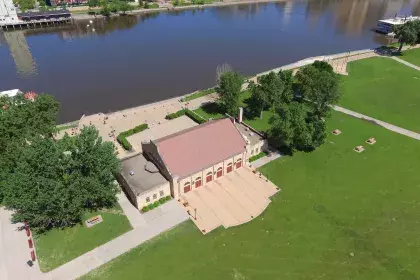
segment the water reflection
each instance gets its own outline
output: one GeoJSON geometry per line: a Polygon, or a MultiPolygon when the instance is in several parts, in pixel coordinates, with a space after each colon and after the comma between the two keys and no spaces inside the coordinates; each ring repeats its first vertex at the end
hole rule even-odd
{"type": "Polygon", "coordinates": [[[8,47],[11,55],[14,61],[16,68],[18,74],[23,77],[28,77],[37,73],[36,68],[36,64],[33,58],[26,40],[25,36],[24,31],[20,30],[16,30],[18,31],[0,33],[1,39],[8,47]]]}

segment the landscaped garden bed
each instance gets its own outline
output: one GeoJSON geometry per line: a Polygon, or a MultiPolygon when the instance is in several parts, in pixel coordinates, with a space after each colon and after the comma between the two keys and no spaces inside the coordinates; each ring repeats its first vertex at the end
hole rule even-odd
{"type": "Polygon", "coordinates": [[[153,209],[158,207],[163,204],[172,199],[173,198],[169,195],[165,197],[163,197],[153,203],[151,203],[148,205],[143,207],[142,210],[143,213],[147,212],[153,209]]]}
{"type": "Polygon", "coordinates": [[[268,155],[269,153],[267,151],[264,151],[260,152],[260,153],[249,158],[249,162],[253,162],[268,155]]]}

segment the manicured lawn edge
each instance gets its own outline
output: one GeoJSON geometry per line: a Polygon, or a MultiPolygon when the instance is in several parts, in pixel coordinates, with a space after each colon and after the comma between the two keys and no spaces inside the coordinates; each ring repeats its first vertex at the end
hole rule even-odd
{"type": "Polygon", "coordinates": [[[117,140],[125,150],[132,150],[132,146],[126,138],[142,131],[148,128],[148,124],[142,124],[137,126],[132,129],[122,132],[117,136],[117,140]]]}
{"type": "Polygon", "coordinates": [[[158,206],[162,205],[168,201],[172,199],[172,198],[169,194],[168,196],[160,198],[159,200],[154,202],[155,203],[150,203],[149,205],[145,206],[142,208],[142,212],[144,213],[148,212],[148,211],[158,207],[158,206]]]}
{"type": "Polygon", "coordinates": [[[249,158],[249,162],[252,162],[264,157],[268,155],[268,152],[264,151],[260,152],[260,153],[249,158]]]}
{"type": "Polygon", "coordinates": [[[182,98],[181,101],[184,102],[190,101],[210,94],[217,92],[216,91],[215,87],[211,88],[210,88],[193,93],[182,98]]]}

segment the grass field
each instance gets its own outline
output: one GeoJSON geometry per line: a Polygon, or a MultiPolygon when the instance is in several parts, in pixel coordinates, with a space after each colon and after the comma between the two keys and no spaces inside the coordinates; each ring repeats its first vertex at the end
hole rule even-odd
{"type": "Polygon", "coordinates": [[[420,132],[420,72],[393,60],[388,58],[371,58],[348,63],[349,76],[343,77],[342,89],[343,95],[341,99],[340,105],[346,108],[413,131],[420,132]]]}
{"type": "Polygon", "coordinates": [[[97,212],[93,212],[85,215],[83,221],[97,215],[102,215],[103,222],[90,228],[80,225],[62,230],[54,229],[45,234],[36,236],[35,241],[37,255],[40,267],[43,272],[49,271],[105,243],[132,229],[126,217],[118,205],[118,207],[97,212]]]}
{"type": "Polygon", "coordinates": [[[337,137],[329,134],[326,144],[311,153],[297,153],[292,157],[283,157],[263,167],[262,172],[283,189],[276,195],[265,212],[250,223],[228,229],[220,228],[204,237],[191,222],[187,222],[114,260],[87,275],[82,279],[175,279],[192,280],[263,279],[267,280],[304,279],[340,280],[345,279],[385,280],[392,279],[418,279],[420,275],[420,240],[418,236],[420,228],[420,178],[418,174],[420,159],[420,142],[391,132],[375,125],[334,112],[328,124],[330,131],[338,127],[343,133],[337,137]],[[360,154],[351,150],[358,145],[364,145],[367,150],[360,154]],[[369,146],[363,142],[370,137],[378,139],[375,145],[369,146]]]}
{"type": "Polygon", "coordinates": [[[401,56],[397,57],[411,63],[415,65],[420,66],[420,48],[417,48],[415,49],[403,51],[401,56]]]}

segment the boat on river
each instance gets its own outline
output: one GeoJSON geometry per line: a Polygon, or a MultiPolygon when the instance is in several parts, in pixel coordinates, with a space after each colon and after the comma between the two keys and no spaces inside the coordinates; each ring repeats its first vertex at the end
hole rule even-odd
{"type": "Polygon", "coordinates": [[[380,33],[382,33],[390,36],[394,36],[394,27],[397,26],[401,25],[409,21],[418,20],[420,20],[420,17],[415,16],[403,17],[399,17],[395,16],[394,18],[388,19],[378,20],[377,25],[375,30],[380,33]]]}

